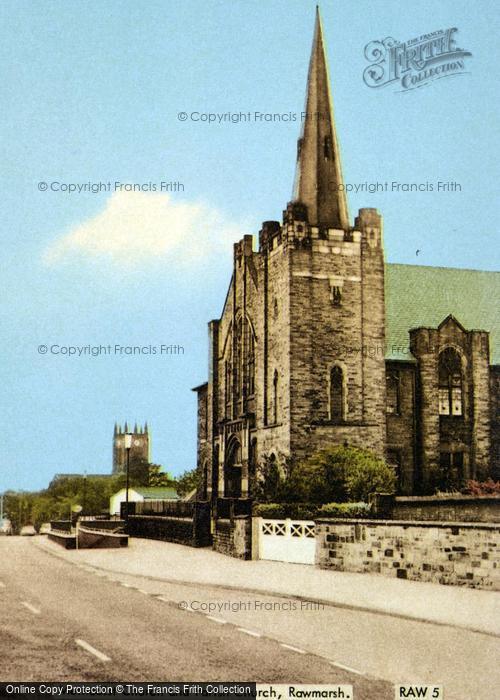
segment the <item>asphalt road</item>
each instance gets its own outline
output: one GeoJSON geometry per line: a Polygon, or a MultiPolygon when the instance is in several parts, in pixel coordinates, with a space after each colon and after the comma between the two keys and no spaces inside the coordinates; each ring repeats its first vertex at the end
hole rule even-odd
{"type": "MultiPolygon", "coordinates": [[[[491,635],[384,615],[310,603],[273,596],[197,584],[187,585],[123,573],[110,573],[91,565],[92,551],[62,553],[58,547],[40,538],[0,538],[0,680],[187,681],[248,681],[284,683],[345,683],[354,685],[354,698],[370,700],[394,699],[393,682],[443,684],[446,700],[492,700],[497,698],[500,676],[498,665],[499,639],[491,635]],[[91,645],[94,652],[78,644],[76,640],[91,645]],[[105,655],[109,661],[97,658],[95,651],[105,655]]],[[[119,549],[109,554],[119,558],[119,549]]]]}
{"type": "Polygon", "coordinates": [[[116,577],[110,579],[101,573],[69,563],[40,549],[35,538],[0,538],[0,681],[32,681],[238,681],[353,684],[355,688],[355,698],[365,700],[392,700],[394,691],[388,682],[366,678],[334,666],[330,661],[291,645],[285,646],[251,628],[243,627],[181,607],[164,595],[147,591],[136,582],[135,586],[116,577]]]}

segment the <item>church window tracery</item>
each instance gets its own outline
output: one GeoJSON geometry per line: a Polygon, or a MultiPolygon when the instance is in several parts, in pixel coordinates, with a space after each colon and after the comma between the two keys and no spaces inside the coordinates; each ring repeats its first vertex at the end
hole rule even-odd
{"type": "Polygon", "coordinates": [[[452,348],[447,348],[439,355],[439,414],[450,416],[463,416],[462,380],[462,371],[460,355],[452,348]]]}

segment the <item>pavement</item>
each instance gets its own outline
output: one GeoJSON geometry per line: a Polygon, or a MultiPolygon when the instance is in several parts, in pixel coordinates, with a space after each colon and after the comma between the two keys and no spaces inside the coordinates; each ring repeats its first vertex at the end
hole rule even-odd
{"type": "Polygon", "coordinates": [[[130,538],[128,548],[66,551],[54,542],[40,541],[40,546],[61,558],[80,564],[85,563],[108,572],[140,576],[154,580],[185,584],[195,584],[298,599],[339,607],[449,626],[500,637],[500,596],[499,592],[388,578],[375,574],[359,574],[326,570],[306,565],[269,561],[243,561],[220,554],[208,548],[197,549],[173,543],[136,538],[130,538]]]}

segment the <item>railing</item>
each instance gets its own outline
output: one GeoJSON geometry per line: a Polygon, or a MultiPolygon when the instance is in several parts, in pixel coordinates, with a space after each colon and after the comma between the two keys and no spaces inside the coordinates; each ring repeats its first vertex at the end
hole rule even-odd
{"type": "Polygon", "coordinates": [[[136,515],[153,515],[189,518],[193,518],[196,510],[204,506],[208,506],[208,503],[199,501],[197,502],[177,501],[161,500],[147,500],[149,501],[137,502],[135,512],[136,515]]]}

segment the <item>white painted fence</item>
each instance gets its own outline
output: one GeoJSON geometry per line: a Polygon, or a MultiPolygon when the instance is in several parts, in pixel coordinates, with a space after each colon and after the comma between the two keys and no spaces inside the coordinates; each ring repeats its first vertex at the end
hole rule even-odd
{"type": "Polygon", "coordinates": [[[286,519],[279,520],[259,518],[257,531],[259,540],[258,547],[259,558],[261,559],[314,565],[316,544],[315,537],[315,521],[309,521],[286,519]]]}

